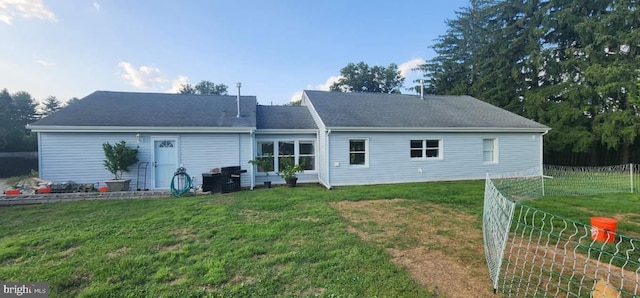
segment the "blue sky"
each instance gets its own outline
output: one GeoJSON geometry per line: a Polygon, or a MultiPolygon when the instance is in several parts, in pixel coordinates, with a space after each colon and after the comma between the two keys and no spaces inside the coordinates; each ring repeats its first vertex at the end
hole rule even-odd
{"type": "Polygon", "coordinates": [[[174,92],[183,83],[197,84],[201,79],[228,85],[230,94],[238,94],[234,83],[242,81],[242,95],[256,95],[260,104],[284,104],[297,97],[305,89],[328,90],[328,86],[338,78],[340,69],[350,63],[363,61],[371,66],[396,63],[407,78],[405,88],[421,74],[409,70],[435,55],[429,46],[446,31],[445,19],[455,19],[455,12],[468,4],[468,0],[428,1],[337,1],[301,0],[279,1],[203,1],[53,0],[0,0],[0,88],[7,88],[9,92],[26,91],[40,101],[51,95],[65,101],[73,97],[81,98],[97,90],[151,92],[174,92]]]}

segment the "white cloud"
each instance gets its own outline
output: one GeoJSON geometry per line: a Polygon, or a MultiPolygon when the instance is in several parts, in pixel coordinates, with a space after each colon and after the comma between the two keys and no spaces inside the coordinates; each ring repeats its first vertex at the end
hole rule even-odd
{"type": "Polygon", "coordinates": [[[120,77],[128,81],[131,85],[140,89],[162,89],[163,85],[169,82],[169,81],[165,76],[160,70],[160,69],[154,66],[141,66],[138,68],[134,67],[131,63],[127,62],[121,62],[117,65],[122,68],[124,72],[120,73],[120,77]]]}
{"type": "Polygon", "coordinates": [[[295,102],[301,100],[302,98],[303,91],[297,91],[299,92],[295,92],[291,97],[290,102],[295,102]]]}
{"type": "MultiPolygon", "coordinates": [[[[329,91],[332,84],[338,81],[341,77],[342,76],[330,76],[324,83],[318,84],[314,86],[310,84],[306,86],[306,89],[310,90],[314,90],[329,91]]],[[[299,101],[302,97],[302,95],[303,91],[300,91],[293,93],[290,99],[290,102],[299,101]]]]}
{"type": "Polygon", "coordinates": [[[95,2],[93,2],[93,6],[97,12],[99,12],[101,7],[101,5],[99,3],[95,2]]]}
{"type": "Polygon", "coordinates": [[[0,22],[3,22],[9,25],[12,25],[13,18],[17,15],[27,19],[32,18],[36,18],[44,20],[57,21],[55,14],[43,5],[42,0],[0,0],[0,22]]]}
{"type": "Polygon", "coordinates": [[[41,59],[37,59],[36,62],[37,63],[46,68],[52,67],[56,65],[54,62],[46,61],[41,59]]]}
{"type": "Polygon", "coordinates": [[[167,93],[178,93],[182,86],[182,85],[187,84],[189,84],[189,79],[187,76],[179,75],[177,79],[172,80],[172,85],[170,89],[164,91],[167,93]]]}
{"type": "Polygon", "coordinates": [[[415,74],[415,73],[414,69],[421,65],[426,63],[424,59],[420,58],[416,58],[411,60],[410,60],[401,64],[398,66],[398,70],[399,70],[401,75],[406,78],[415,74]]]}
{"type": "Polygon", "coordinates": [[[324,82],[326,83],[319,84],[314,87],[308,86],[309,89],[316,90],[329,91],[331,86],[341,78],[341,76],[331,76],[324,82]]]}

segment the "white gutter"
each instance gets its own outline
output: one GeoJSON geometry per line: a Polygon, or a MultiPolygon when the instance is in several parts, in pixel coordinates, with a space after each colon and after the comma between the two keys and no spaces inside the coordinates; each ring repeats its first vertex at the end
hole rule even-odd
{"type": "Polygon", "coordinates": [[[255,133],[260,135],[277,134],[318,134],[320,130],[316,129],[260,129],[255,131],[255,133]]]}
{"type": "Polygon", "coordinates": [[[332,127],[330,130],[342,132],[521,132],[533,132],[542,133],[550,129],[546,127],[542,128],[515,128],[493,127],[332,127]]]}
{"type": "Polygon", "coordinates": [[[247,128],[254,129],[256,128],[244,127],[160,127],[138,126],[27,126],[27,128],[34,132],[110,132],[115,133],[122,132],[145,133],[238,133],[247,132],[247,128]]]}

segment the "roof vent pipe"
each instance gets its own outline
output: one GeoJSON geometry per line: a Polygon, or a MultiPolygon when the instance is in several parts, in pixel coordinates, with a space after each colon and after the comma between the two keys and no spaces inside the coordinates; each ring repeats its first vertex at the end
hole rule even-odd
{"type": "Polygon", "coordinates": [[[421,100],[424,100],[424,81],[422,78],[420,81],[420,96],[421,100]]]}
{"type": "Polygon", "coordinates": [[[237,97],[237,118],[240,118],[240,95],[241,83],[237,81],[236,86],[238,90],[237,97]]]}

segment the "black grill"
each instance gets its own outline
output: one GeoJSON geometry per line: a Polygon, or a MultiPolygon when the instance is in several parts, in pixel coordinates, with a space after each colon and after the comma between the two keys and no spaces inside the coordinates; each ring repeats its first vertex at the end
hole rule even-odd
{"type": "Polygon", "coordinates": [[[246,170],[242,170],[240,166],[234,166],[230,167],[224,167],[220,169],[220,173],[203,173],[203,191],[207,192],[208,191],[215,193],[217,192],[226,193],[238,191],[241,189],[241,174],[247,172],[246,170]]]}

